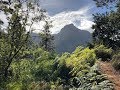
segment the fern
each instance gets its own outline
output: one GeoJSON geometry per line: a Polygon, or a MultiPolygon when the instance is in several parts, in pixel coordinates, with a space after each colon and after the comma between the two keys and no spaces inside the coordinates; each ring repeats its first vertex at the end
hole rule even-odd
{"type": "Polygon", "coordinates": [[[100,72],[99,68],[98,67],[96,63],[94,66],[90,68],[90,72],[89,72],[85,75],[84,73],[82,76],[73,78],[73,79],[72,83],[74,84],[72,84],[74,88],[71,88],[71,90],[114,90],[113,85],[109,80],[106,80],[105,75],[101,75],[100,72]],[[74,85],[77,84],[79,85],[74,85]]]}

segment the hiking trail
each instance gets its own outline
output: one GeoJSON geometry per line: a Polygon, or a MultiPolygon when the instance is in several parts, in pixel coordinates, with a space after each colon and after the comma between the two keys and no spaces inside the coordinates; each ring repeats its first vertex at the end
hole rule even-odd
{"type": "Polygon", "coordinates": [[[101,72],[101,73],[106,75],[108,80],[110,80],[114,85],[114,89],[116,90],[120,90],[120,73],[115,70],[112,66],[110,62],[106,62],[100,61],[98,62],[101,72]]]}

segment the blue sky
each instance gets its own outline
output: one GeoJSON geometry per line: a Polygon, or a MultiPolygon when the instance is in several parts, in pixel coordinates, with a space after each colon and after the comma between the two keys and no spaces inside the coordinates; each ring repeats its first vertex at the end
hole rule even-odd
{"type": "Polygon", "coordinates": [[[105,8],[101,9],[102,8],[97,8],[94,1],[92,0],[40,0],[40,5],[45,9],[46,9],[49,14],[50,15],[54,15],[61,12],[66,11],[75,11],[84,7],[90,6],[94,8],[91,9],[91,14],[98,12],[103,12],[107,10],[105,8]]]}
{"type": "Polygon", "coordinates": [[[40,5],[41,3],[41,6],[47,10],[50,15],[52,15],[65,11],[75,11],[82,8],[87,6],[91,4],[91,6],[95,6],[95,2],[92,0],[41,0],[40,5]]]}
{"type": "MultiPolygon", "coordinates": [[[[40,0],[40,6],[45,9],[46,9],[47,12],[52,22],[53,27],[50,29],[52,33],[58,33],[64,26],[72,23],[73,24],[78,28],[82,30],[86,30],[90,32],[94,32],[93,31],[91,28],[94,23],[93,21],[93,17],[92,14],[94,14],[98,12],[102,12],[101,13],[106,11],[108,9],[102,8],[97,8],[94,1],[92,0],[40,0]]],[[[41,23],[37,23],[36,25],[36,23],[32,26],[37,30],[39,30],[41,27],[41,23]]],[[[0,19],[6,22],[6,23],[5,27],[7,25],[7,21],[5,16],[2,12],[1,15],[0,19]]],[[[38,32],[40,31],[35,31],[38,32]]]]}
{"type": "Polygon", "coordinates": [[[51,28],[51,31],[54,33],[58,33],[65,25],[73,23],[76,27],[83,30],[87,30],[91,32],[94,31],[91,28],[92,24],[95,24],[93,23],[92,14],[94,14],[99,11],[103,12],[102,11],[102,9],[97,8],[94,1],[92,0],[41,0],[40,4],[42,8],[46,9],[53,22],[53,28],[51,28]]]}

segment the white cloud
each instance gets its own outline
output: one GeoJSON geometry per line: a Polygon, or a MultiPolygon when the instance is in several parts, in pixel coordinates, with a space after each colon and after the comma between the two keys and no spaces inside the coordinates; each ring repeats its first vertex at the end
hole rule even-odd
{"type": "Polygon", "coordinates": [[[53,28],[51,28],[52,33],[58,33],[65,25],[73,23],[76,27],[83,30],[87,30],[91,32],[92,32],[91,26],[93,25],[91,24],[95,24],[89,19],[91,19],[91,15],[88,14],[89,10],[93,7],[89,8],[91,7],[85,7],[76,11],[68,11],[62,12],[51,17],[52,22],[53,21],[52,25],[53,23],[53,28]]]}
{"type": "Polygon", "coordinates": [[[8,26],[8,22],[7,17],[4,13],[4,12],[1,11],[0,14],[0,20],[4,21],[4,25],[3,23],[2,28],[6,28],[8,26]]]}
{"type": "MultiPolygon", "coordinates": [[[[43,31],[43,27],[45,24],[45,22],[41,21],[39,22],[35,21],[37,22],[34,21],[33,25],[32,22],[32,19],[36,17],[37,15],[37,17],[41,16],[41,13],[36,10],[41,9],[40,6],[38,9],[36,5],[34,10],[30,10],[28,13],[24,12],[27,10],[26,4],[23,4],[23,11],[24,11],[23,13],[21,9],[19,12],[19,14],[23,16],[24,18],[27,14],[28,16],[28,19],[26,27],[26,30],[29,31],[33,30],[33,32],[39,33],[42,29],[43,31]],[[31,27],[31,23],[32,25],[31,27]]],[[[4,23],[5,24],[1,25],[3,27],[1,28],[5,30],[5,28],[6,30],[9,24],[8,22],[10,21],[6,18],[10,17],[9,18],[13,15],[11,14],[7,14],[7,15],[2,11],[0,9],[0,21],[1,19],[4,23]]],[[[9,7],[13,7],[11,8],[14,9],[14,3],[9,7]]]]}
{"type": "Polygon", "coordinates": [[[60,0],[51,0],[53,1],[49,0],[40,0],[40,5],[43,7],[50,7],[48,8],[53,7],[58,8],[64,5],[64,2],[60,0]]]}
{"type": "MultiPolygon", "coordinates": [[[[89,6],[87,7],[85,7],[76,11],[65,11],[57,14],[53,16],[50,16],[48,15],[53,22],[52,23],[53,27],[50,29],[52,33],[58,33],[65,25],[73,23],[76,27],[82,30],[87,30],[91,32],[92,32],[91,26],[93,25],[91,24],[95,24],[90,20],[92,16],[88,13],[91,8],[94,8],[89,6]]],[[[43,29],[43,25],[45,24],[44,22],[40,22],[39,23],[35,23],[32,25],[32,29],[33,27],[35,30],[34,32],[38,33],[39,32],[43,29]]],[[[0,19],[4,21],[5,24],[4,25],[5,28],[8,24],[8,22],[4,13],[2,12],[0,12],[1,17],[0,18],[0,19]]],[[[31,18],[32,16],[34,15],[30,13],[29,14],[31,18]]],[[[25,27],[28,29],[29,29],[29,27],[25,27]]]]}

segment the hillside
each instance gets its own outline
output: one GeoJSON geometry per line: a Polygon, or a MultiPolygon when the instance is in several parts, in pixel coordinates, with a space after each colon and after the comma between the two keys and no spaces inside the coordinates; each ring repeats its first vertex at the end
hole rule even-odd
{"type": "Polygon", "coordinates": [[[87,31],[83,30],[81,30],[77,28],[72,24],[68,24],[70,25],[67,25],[63,28],[61,30],[58,34],[54,35],[55,39],[55,43],[56,51],[60,53],[66,52],[70,52],[74,51],[77,46],[84,46],[85,47],[87,43],[87,42],[91,42],[92,38],[91,33],[87,31]]]}
{"type": "Polygon", "coordinates": [[[114,3],[115,7],[111,8],[111,4],[109,9],[109,4],[114,2],[116,0],[111,0],[106,2],[106,0],[92,0],[96,6],[89,3],[81,2],[86,0],[79,0],[80,4],[77,0],[74,4],[73,0],[56,0],[56,2],[53,0],[41,0],[34,0],[16,0],[0,0],[0,16],[1,14],[0,21],[0,90],[120,90],[120,1],[114,3]],[[58,11],[54,9],[62,9],[62,7],[67,8],[57,13],[52,15],[44,9],[42,3],[46,6],[50,6],[49,8],[51,12],[58,11]],[[98,9],[98,14],[96,11],[97,7],[102,7],[105,6],[105,12],[98,9]],[[77,2],[80,7],[76,8],[78,10],[69,9],[68,4],[72,8],[77,6],[77,2]],[[61,31],[56,34],[52,34],[59,31],[61,31]],[[82,6],[83,3],[87,7],[82,6]]]}
{"type": "MultiPolygon", "coordinates": [[[[63,29],[62,27],[61,31],[57,34],[52,35],[54,36],[54,43],[56,52],[59,53],[70,52],[70,53],[74,51],[75,50],[77,46],[81,46],[85,47],[87,44],[87,43],[92,41],[92,37],[90,32],[83,30],[81,30],[77,28],[72,24],[68,24],[70,25],[66,25],[63,29]]],[[[38,34],[36,33],[32,33],[31,36],[32,36],[32,40],[36,43],[39,43],[40,42],[40,38],[38,34]]]]}

